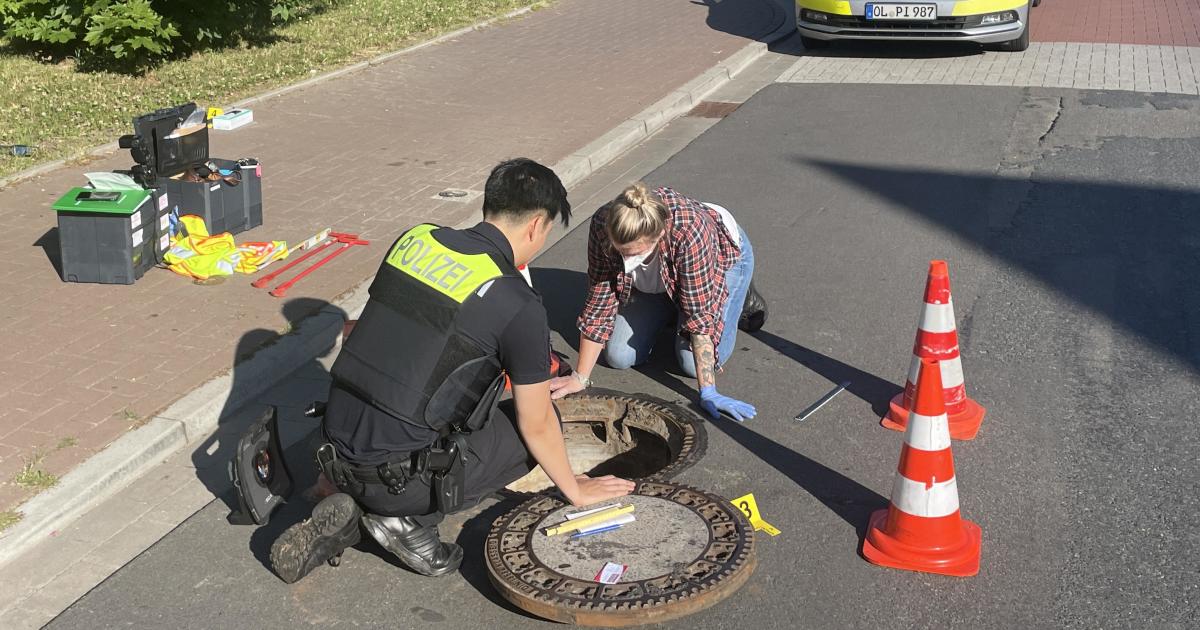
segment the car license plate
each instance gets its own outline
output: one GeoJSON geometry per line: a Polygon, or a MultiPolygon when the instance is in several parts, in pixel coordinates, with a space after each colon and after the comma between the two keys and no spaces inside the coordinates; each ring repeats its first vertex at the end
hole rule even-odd
{"type": "Polygon", "coordinates": [[[904,4],[882,3],[867,3],[864,16],[869,20],[901,20],[932,21],[937,19],[937,4],[904,4]]]}

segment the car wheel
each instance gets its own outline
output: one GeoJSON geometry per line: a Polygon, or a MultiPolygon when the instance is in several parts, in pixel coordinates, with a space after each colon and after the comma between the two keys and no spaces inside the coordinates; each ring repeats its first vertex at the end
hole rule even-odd
{"type": "Polygon", "coordinates": [[[1031,27],[1029,17],[1026,17],[1026,27],[1018,38],[996,45],[996,50],[1007,52],[1022,52],[1028,50],[1030,43],[1030,35],[1031,27]]]}
{"type": "Polygon", "coordinates": [[[800,38],[804,47],[809,50],[824,49],[829,47],[831,41],[816,39],[801,35],[800,38]]]}

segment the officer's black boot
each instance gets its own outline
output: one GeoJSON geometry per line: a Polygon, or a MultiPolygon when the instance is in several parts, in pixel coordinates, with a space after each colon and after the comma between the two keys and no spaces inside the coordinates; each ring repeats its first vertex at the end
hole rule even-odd
{"type": "Polygon", "coordinates": [[[363,526],[383,547],[397,556],[407,566],[418,573],[428,576],[440,576],[456,570],[461,564],[464,552],[460,546],[450,543],[444,543],[440,540],[436,526],[422,526],[410,517],[388,517],[366,513],[362,518],[363,526]]]}
{"type": "Polygon", "coordinates": [[[326,497],[314,509],[310,518],[287,529],[272,545],[270,556],[272,566],[279,577],[287,583],[294,583],[325,562],[336,563],[345,549],[358,543],[362,538],[358,523],[363,513],[351,496],[339,493],[326,497]]]}
{"type": "Polygon", "coordinates": [[[760,330],[766,322],[768,311],[767,303],[757,291],[753,281],[751,281],[738,323],[738,329],[748,332],[754,332],[760,330]]]}

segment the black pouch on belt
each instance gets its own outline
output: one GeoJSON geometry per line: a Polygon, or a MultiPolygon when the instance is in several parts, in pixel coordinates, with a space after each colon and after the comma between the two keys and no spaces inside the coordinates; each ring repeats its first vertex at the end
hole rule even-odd
{"type": "Polygon", "coordinates": [[[348,492],[352,494],[362,494],[365,489],[364,484],[354,476],[352,469],[347,463],[338,458],[334,446],[329,443],[324,443],[317,450],[315,456],[318,466],[327,479],[344,492],[348,492]]]}
{"type": "Polygon", "coordinates": [[[430,470],[432,471],[431,482],[439,512],[446,514],[454,512],[462,507],[464,500],[466,448],[465,433],[452,433],[443,440],[443,449],[432,449],[429,454],[430,470]]]}

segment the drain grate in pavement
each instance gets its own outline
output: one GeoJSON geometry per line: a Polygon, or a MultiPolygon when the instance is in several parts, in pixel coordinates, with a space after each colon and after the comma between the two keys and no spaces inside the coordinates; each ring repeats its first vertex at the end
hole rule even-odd
{"type": "Polygon", "coordinates": [[[457,189],[451,188],[439,192],[430,198],[441,201],[448,201],[460,203],[470,203],[482,195],[482,191],[466,189],[457,189]]]}
{"type": "Polygon", "coordinates": [[[712,101],[702,101],[686,115],[691,117],[714,118],[723,118],[728,116],[740,107],[741,103],[736,103],[712,101]]]}

